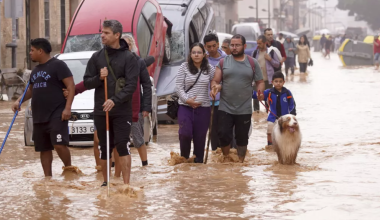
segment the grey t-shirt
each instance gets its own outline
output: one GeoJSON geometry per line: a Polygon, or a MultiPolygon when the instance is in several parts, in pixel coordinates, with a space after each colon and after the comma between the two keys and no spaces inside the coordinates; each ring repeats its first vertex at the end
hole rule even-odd
{"type": "MultiPolygon", "coordinates": [[[[256,59],[254,59],[255,69],[255,75],[253,78],[253,71],[248,59],[246,56],[244,61],[236,61],[231,54],[230,56],[225,57],[223,65],[223,82],[220,99],[220,103],[219,110],[235,115],[252,114],[252,100],[253,88],[252,84],[255,81],[263,80],[262,72],[259,64],[256,59]]],[[[220,69],[220,64],[218,64],[218,68],[220,69]]]]}

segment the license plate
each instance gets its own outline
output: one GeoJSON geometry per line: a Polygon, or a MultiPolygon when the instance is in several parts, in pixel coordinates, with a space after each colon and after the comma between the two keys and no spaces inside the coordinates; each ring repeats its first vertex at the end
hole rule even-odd
{"type": "Polygon", "coordinates": [[[79,125],[77,126],[73,125],[75,126],[70,126],[69,129],[69,134],[93,134],[94,132],[94,126],[81,126],[79,125]]]}

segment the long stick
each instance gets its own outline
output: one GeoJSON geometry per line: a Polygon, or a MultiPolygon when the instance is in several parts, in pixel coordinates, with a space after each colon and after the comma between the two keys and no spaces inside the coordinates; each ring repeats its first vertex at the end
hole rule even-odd
{"type": "Polygon", "coordinates": [[[209,127],[209,131],[207,145],[205,159],[204,164],[208,164],[207,163],[209,148],[210,143],[211,139],[212,126],[213,118],[215,103],[215,99],[213,99],[212,104],[211,115],[209,127]]]}
{"type": "MultiPolygon", "coordinates": [[[[107,192],[108,198],[110,195],[110,169],[109,156],[110,152],[109,139],[109,113],[110,112],[106,111],[106,126],[107,144],[107,192]]],[[[104,78],[105,96],[105,101],[109,100],[108,99],[107,81],[107,77],[104,78]]]]}
{"type": "Polygon", "coordinates": [[[11,130],[15,120],[18,114],[18,110],[21,106],[23,102],[23,100],[29,87],[30,83],[30,81],[28,81],[28,82],[25,89],[20,101],[18,108],[15,113],[12,121],[9,128],[7,133],[4,139],[0,149],[0,155],[2,151],[4,146],[5,146],[6,141],[11,130]]]}

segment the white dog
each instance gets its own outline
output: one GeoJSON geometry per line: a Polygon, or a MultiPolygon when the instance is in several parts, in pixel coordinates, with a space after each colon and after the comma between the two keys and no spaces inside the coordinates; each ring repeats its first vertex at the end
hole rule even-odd
{"type": "Polygon", "coordinates": [[[281,116],[277,121],[274,126],[272,134],[272,140],[274,149],[277,154],[279,163],[289,165],[295,164],[297,154],[301,144],[302,135],[297,120],[295,116],[290,114],[286,114],[288,115],[281,116]]]}

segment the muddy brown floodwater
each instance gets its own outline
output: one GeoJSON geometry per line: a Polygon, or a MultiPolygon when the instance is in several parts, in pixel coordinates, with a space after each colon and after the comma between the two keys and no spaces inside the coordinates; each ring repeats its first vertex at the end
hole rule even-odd
{"type": "MultiPolygon", "coordinates": [[[[84,174],[62,173],[62,164],[55,153],[53,164],[53,179],[44,179],[38,155],[33,148],[24,146],[23,127],[24,110],[22,111],[15,123],[8,141],[0,157],[0,219],[190,219],[380,219],[380,104],[379,100],[380,88],[380,72],[374,71],[372,67],[354,68],[343,68],[335,53],[330,61],[322,58],[319,53],[313,53],[314,65],[307,76],[296,75],[289,78],[285,85],[293,92],[297,105],[298,118],[303,135],[303,141],[297,160],[300,166],[285,166],[277,164],[276,153],[265,151],[266,116],[263,112],[252,116],[253,130],[248,148],[249,153],[244,164],[234,163],[218,163],[218,155],[210,155],[208,165],[187,163],[169,166],[170,152],[179,152],[177,125],[159,125],[157,143],[150,143],[148,148],[149,166],[142,168],[137,151],[132,149],[133,162],[131,181],[133,189],[122,188],[122,179],[112,177],[111,197],[107,199],[105,189],[99,188],[102,182],[101,173],[96,173],[92,148],[71,148],[73,165],[78,166],[84,174]]],[[[0,102],[0,141],[4,137],[13,115],[10,110],[11,102],[0,102]]]]}

